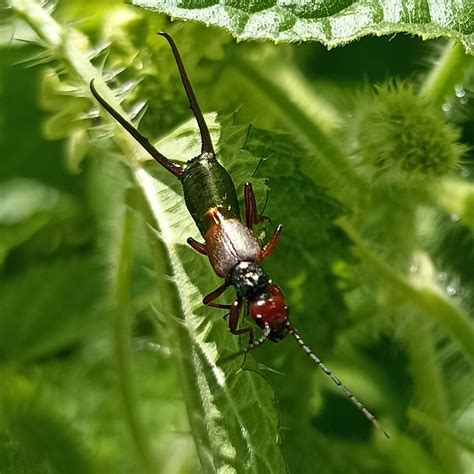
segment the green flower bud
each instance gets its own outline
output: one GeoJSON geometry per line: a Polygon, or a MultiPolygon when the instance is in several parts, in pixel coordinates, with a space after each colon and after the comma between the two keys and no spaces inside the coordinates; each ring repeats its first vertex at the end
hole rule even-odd
{"type": "Polygon", "coordinates": [[[359,171],[374,185],[417,186],[429,179],[444,175],[456,168],[467,147],[458,142],[461,133],[451,124],[447,123],[441,110],[426,98],[417,94],[413,85],[408,83],[390,83],[375,88],[371,95],[358,101],[349,129],[351,152],[357,162],[359,171]]]}

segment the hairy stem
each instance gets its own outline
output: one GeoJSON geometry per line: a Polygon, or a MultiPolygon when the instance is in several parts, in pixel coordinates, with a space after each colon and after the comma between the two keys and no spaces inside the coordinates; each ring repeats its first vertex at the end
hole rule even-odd
{"type": "Polygon", "coordinates": [[[403,300],[414,305],[447,330],[454,340],[458,342],[468,356],[474,359],[474,328],[467,315],[462,309],[455,305],[433,285],[416,285],[404,276],[396,272],[369,248],[351,225],[346,220],[342,220],[338,223],[355,244],[360,255],[379,278],[383,280],[403,300]]]}
{"type": "Polygon", "coordinates": [[[439,422],[436,416],[434,417],[425,412],[420,411],[411,407],[408,411],[408,415],[411,420],[428,431],[436,433],[440,436],[448,438],[464,449],[474,453],[474,441],[463,435],[448,428],[447,424],[439,422]]]}
{"type": "Polygon", "coordinates": [[[130,325],[129,316],[129,296],[130,270],[132,262],[132,247],[134,219],[131,207],[133,203],[133,190],[127,191],[126,203],[118,246],[118,252],[116,256],[116,263],[114,276],[112,284],[112,308],[114,316],[114,347],[117,364],[119,383],[125,414],[125,419],[144,471],[150,473],[155,473],[153,457],[148,439],[138,413],[138,402],[133,381],[133,367],[131,351],[130,325]]]}
{"type": "Polygon", "coordinates": [[[49,46],[55,48],[60,47],[62,41],[61,34],[61,28],[59,24],[53,20],[49,14],[45,11],[39,3],[31,0],[11,0],[11,5],[18,15],[25,20],[25,21],[39,37],[42,40],[49,46]]]}
{"type": "MultiPolygon", "coordinates": [[[[129,273],[131,257],[131,244],[133,223],[129,207],[125,212],[116,270],[114,281],[112,286],[113,312],[115,316],[115,352],[118,364],[118,372],[127,423],[142,464],[146,472],[154,473],[154,463],[149,445],[137,412],[137,403],[132,380],[132,365],[130,351],[128,312],[128,301],[129,273]]],[[[76,30],[71,29],[67,32],[36,2],[32,0],[12,0],[12,6],[15,10],[59,58],[67,62],[76,75],[83,78],[87,85],[92,78],[100,76],[85,55],[75,49],[73,37],[81,36],[76,30]]],[[[99,81],[105,86],[100,77],[99,81]]]]}
{"type": "MultiPolygon", "coordinates": [[[[411,281],[391,267],[371,251],[352,227],[342,219],[339,224],[356,244],[358,252],[375,274],[403,301],[410,303],[446,329],[471,357],[474,357],[473,344],[474,330],[467,316],[438,290],[430,279],[431,271],[420,269],[419,282],[411,281]]],[[[416,318],[408,321],[403,325],[412,376],[419,406],[427,407],[429,414],[441,424],[449,424],[449,408],[446,391],[446,386],[436,352],[431,320],[420,320],[416,318]]],[[[434,451],[443,467],[443,472],[454,474],[462,470],[457,446],[449,439],[441,438],[429,430],[434,451]]],[[[420,259],[420,263],[432,270],[431,264],[420,259]]]]}
{"type": "MultiPolygon", "coordinates": [[[[448,397],[446,393],[446,384],[440,369],[436,352],[432,326],[430,323],[421,324],[413,319],[409,323],[405,334],[408,342],[408,351],[410,359],[410,364],[418,405],[425,407],[429,415],[441,425],[447,425],[449,421],[449,412],[448,397]]],[[[456,444],[449,438],[441,437],[429,430],[434,451],[437,455],[440,465],[444,467],[442,472],[454,474],[462,472],[462,468],[456,444]]]]}
{"type": "MultiPolygon", "coordinates": [[[[181,377],[181,387],[188,412],[191,429],[204,472],[227,471],[250,472],[284,472],[285,466],[280,447],[276,442],[278,422],[273,403],[275,395],[269,384],[255,373],[244,371],[237,373],[238,363],[228,363],[221,367],[217,362],[221,350],[238,351],[238,339],[230,336],[223,322],[215,330],[212,323],[220,318],[208,317],[201,305],[202,295],[193,279],[190,249],[183,252],[182,244],[186,236],[195,232],[191,219],[186,211],[182,198],[167,182],[166,176],[157,180],[140,165],[148,158],[143,149],[122,128],[109,117],[115,135],[138,189],[145,198],[152,215],[152,226],[163,234],[161,242],[152,242],[152,249],[158,260],[159,282],[163,306],[160,310],[166,315],[172,339],[173,357],[181,377]]],[[[38,34],[51,54],[61,65],[67,74],[83,84],[84,91],[89,90],[89,82],[94,78],[97,91],[116,111],[127,117],[113,93],[103,78],[102,72],[93,67],[88,58],[88,51],[82,50],[82,45],[87,43],[78,31],[71,27],[63,28],[33,0],[12,0],[12,6],[38,34]],[[50,30],[58,33],[49,35],[50,30]]],[[[121,246],[120,268],[114,284],[117,316],[117,335],[120,340],[120,348],[124,347],[127,328],[125,324],[125,294],[121,291],[127,289],[125,284],[126,266],[131,224],[126,220],[121,246]]],[[[125,355],[121,353],[124,373],[129,369],[125,355]]],[[[158,174],[166,172],[155,167],[158,174]]],[[[129,396],[128,387],[123,389],[129,396]]],[[[154,235],[154,240],[162,236],[154,235]]]]}
{"type": "Polygon", "coordinates": [[[453,94],[455,85],[462,83],[468,70],[474,65],[474,57],[466,53],[462,45],[458,42],[451,41],[446,46],[442,55],[432,70],[427,77],[421,89],[421,93],[431,99],[435,104],[442,105],[446,96],[453,94]]]}
{"type": "Polygon", "coordinates": [[[435,188],[433,194],[439,205],[447,212],[458,216],[462,224],[474,230],[474,183],[457,178],[452,178],[446,177],[440,183],[439,188],[435,188]]]}
{"type": "Polygon", "coordinates": [[[174,272],[169,253],[163,243],[160,229],[155,227],[159,224],[156,218],[156,211],[153,210],[155,197],[153,184],[150,177],[142,170],[136,169],[136,178],[141,184],[143,207],[143,213],[146,218],[148,240],[154,264],[157,283],[160,312],[167,315],[167,329],[170,349],[176,364],[179,381],[182,386],[188,412],[188,418],[195,440],[195,444],[203,472],[211,472],[214,468],[212,461],[207,454],[207,450],[211,443],[208,431],[204,422],[204,417],[195,416],[203,410],[200,393],[195,384],[190,382],[189,374],[192,374],[191,380],[197,380],[198,376],[193,365],[180,348],[185,346],[192,347],[192,342],[183,322],[183,315],[182,300],[173,281],[174,272]]]}

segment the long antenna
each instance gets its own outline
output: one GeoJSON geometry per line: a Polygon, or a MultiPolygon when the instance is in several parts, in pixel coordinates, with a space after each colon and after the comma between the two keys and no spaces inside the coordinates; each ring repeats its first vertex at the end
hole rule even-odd
{"type": "Polygon", "coordinates": [[[287,326],[290,333],[304,351],[319,367],[342,391],[347,398],[355,405],[358,410],[362,412],[367,419],[389,439],[390,437],[372,413],[369,412],[364,406],[342,383],[323,363],[311,350],[302,339],[297,330],[288,323],[287,326]]]}
{"type": "Polygon", "coordinates": [[[92,79],[90,83],[90,88],[92,93],[97,100],[110,114],[115,119],[128,131],[137,142],[141,144],[146,151],[160,164],[177,177],[178,177],[182,174],[183,170],[182,166],[175,164],[159,152],[149,141],[146,137],[145,137],[101,96],[96,89],[94,83],[94,79],[92,79]]]}
{"type": "Polygon", "coordinates": [[[200,131],[202,143],[202,147],[201,149],[202,153],[210,153],[214,154],[214,151],[209,130],[205,121],[187,74],[184,65],[177,47],[170,35],[164,32],[159,32],[158,35],[163,36],[168,42],[171,47],[182,81],[187,96],[190,104],[190,107],[197,121],[200,131]]]}

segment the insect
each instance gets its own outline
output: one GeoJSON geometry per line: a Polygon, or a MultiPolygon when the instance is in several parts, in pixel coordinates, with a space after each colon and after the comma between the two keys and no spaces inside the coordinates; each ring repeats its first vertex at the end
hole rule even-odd
{"type": "Polygon", "coordinates": [[[196,98],[177,47],[173,39],[166,33],[160,32],[170,45],[192,111],[197,121],[201,137],[201,153],[183,165],[176,164],[165,157],[130,123],[99,95],[92,80],[90,84],[91,91],[100,104],[129,132],[158,163],[180,180],[186,205],[205,241],[201,243],[191,237],[186,240],[195,251],[208,257],[211,265],[217,275],[224,279],[224,283],[205,297],[202,302],[208,306],[229,311],[228,320],[230,332],[235,335],[249,333],[249,345],[236,355],[247,353],[267,340],[278,342],[290,333],[303,350],[342,391],[373,425],[389,436],[376,419],[355,397],[309,348],[288,319],[288,308],[281,290],[262,269],[261,263],[272,254],[277,245],[283,229],[279,224],[269,242],[262,246],[252,233],[252,229],[259,221],[253,187],[248,181],[244,186],[245,220],[241,219],[236,189],[228,172],[217,160],[209,131],[196,98]],[[243,308],[262,331],[262,336],[255,341],[253,327],[238,327],[243,308]],[[235,287],[236,299],[231,305],[215,302],[229,286],[235,287]]]}

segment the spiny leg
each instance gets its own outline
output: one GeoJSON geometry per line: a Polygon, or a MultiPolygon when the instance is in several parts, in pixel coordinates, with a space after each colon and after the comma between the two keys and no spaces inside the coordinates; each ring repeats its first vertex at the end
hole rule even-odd
{"type": "Polygon", "coordinates": [[[197,241],[191,237],[187,238],[187,243],[197,252],[203,255],[208,255],[206,245],[201,243],[197,241]]]}
{"type": "Polygon", "coordinates": [[[270,256],[276,247],[280,237],[283,230],[283,225],[279,224],[275,230],[275,231],[270,241],[263,247],[261,255],[261,259],[263,260],[270,256]]]}
{"type": "Polygon", "coordinates": [[[175,164],[163,155],[151,144],[147,138],[143,136],[140,132],[114,109],[97,91],[94,84],[94,79],[92,79],[90,83],[90,88],[92,93],[97,100],[123,128],[128,131],[137,142],[141,144],[146,151],[160,164],[174,175],[177,177],[181,176],[183,170],[182,166],[175,164]]]}
{"type": "Polygon", "coordinates": [[[222,309],[230,310],[229,319],[229,329],[232,334],[236,335],[240,335],[249,332],[249,344],[253,344],[253,329],[249,327],[239,329],[238,324],[241,311],[242,299],[236,299],[232,305],[213,303],[227,288],[229,285],[226,281],[225,283],[206,296],[203,300],[204,304],[210,307],[222,309]]]}
{"type": "MultiPolygon", "coordinates": [[[[244,197],[246,213],[246,225],[251,231],[254,225],[265,218],[264,216],[258,216],[255,196],[251,182],[246,182],[244,186],[244,197]]],[[[262,248],[261,259],[263,260],[270,256],[274,249],[275,249],[283,230],[283,225],[279,224],[277,227],[270,241],[262,248]]]]}
{"type": "MultiPolygon", "coordinates": [[[[261,215],[258,215],[256,202],[255,195],[252,185],[249,181],[244,184],[244,198],[246,214],[246,224],[249,229],[252,229],[254,225],[260,223],[264,221],[271,222],[270,218],[264,215],[263,214],[264,209],[261,215]]],[[[269,195],[267,189],[267,194],[265,203],[264,208],[265,209],[267,204],[269,195]]]]}
{"type": "Polygon", "coordinates": [[[159,32],[158,35],[163,36],[168,42],[171,47],[182,81],[184,88],[190,104],[191,109],[197,121],[200,131],[202,143],[202,153],[210,153],[214,154],[214,151],[208,127],[205,121],[187,74],[181,57],[177,47],[171,36],[164,32],[159,32]]]}
{"type": "Polygon", "coordinates": [[[226,282],[220,286],[204,297],[203,302],[204,305],[215,308],[230,310],[232,307],[231,305],[225,304],[214,303],[215,300],[224,293],[224,291],[228,288],[229,284],[226,282]]]}
{"type": "Polygon", "coordinates": [[[235,335],[239,335],[249,332],[249,345],[253,345],[254,335],[254,330],[250,327],[238,328],[238,325],[241,312],[242,300],[239,298],[234,301],[234,302],[231,308],[229,322],[229,328],[231,333],[235,335]]]}
{"type": "Polygon", "coordinates": [[[248,228],[252,230],[253,226],[257,223],[258,218],[257,213],[257,209],[255,196],[252,185],[249,181],[244,184],[244,198],[246,214],[246,224],[248,228]]]}

